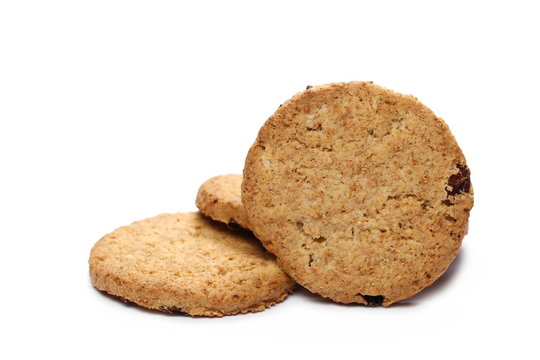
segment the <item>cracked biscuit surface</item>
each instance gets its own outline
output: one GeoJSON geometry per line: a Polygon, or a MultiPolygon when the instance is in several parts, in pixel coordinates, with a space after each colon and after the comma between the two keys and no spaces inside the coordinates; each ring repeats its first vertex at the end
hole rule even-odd
{"type": "Polygon", "coordinates": [[[225,225],[213,221],[198,213],[165,214],[135,222],[130,225],[118,228],[98,241],[92,249],[89,261],[91,281],[96,288],[147,308],[168,312],[179,311],[195,316],[219,316],[260,311],[285,299],[292,290],[294,282],[277,264],[273,255],[268,253],[248,231],[234,231],[227,229],[225,225]]]}
{"type": "Polygon", "coordinates": [[[242,174],[231,174],[212,177],[200,186],[196,199],[196,205],[203,214],[215,220],[231,225],[238,225],[249,230],[249,226],[241,199],[241,192],[242,174]]]}
{"type": "Polygon", "coordinates": [[[299,283],[311,291],[338,302],[386,306],[416,294],[441,276],[458,253],[463,238],[467,231],[469,213],[473,205],[473,191],[466,161],[447,125],[414,97],[406,96],[367,82],[351,82],[310,87],[284,103],[264,124],[246,159],[242,189],[242,198],[251,229],[267,249],[275,254],[282,268],[299,283]]]}

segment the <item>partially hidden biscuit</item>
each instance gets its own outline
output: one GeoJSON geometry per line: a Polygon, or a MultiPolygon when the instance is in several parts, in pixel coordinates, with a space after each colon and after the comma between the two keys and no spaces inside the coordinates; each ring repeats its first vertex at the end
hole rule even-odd
{"type": "Polygon", "coordinates": [[[285,299],[295,283],[281,270],[274,258],[246,231],[232,231],[198,213],[180,213],[176,214],[166,214],[135,222],[128,226],[121,227],[99,240],[92,249],[89,261],[91,280],[96,288],[144,307],[168,312],[179,311],[196,316],[219,316],[260,311],[285,299]]]}
{"type": "Polygon", "coordinates": [[[200,186],[196,199],[196,205],[202,213],[217,221],[232,225],[237,224],[246,229],[249,229],[249,226],[241,199],[241,192],[242,174],[230,174],[228,175],[216,176],[208,180],[200,186]]]}
{"type": "Polygon", "coordinates": [[[283,269],[299,283],[311,291],[339,302],[386,306],[416,294],[440,277],[458,253],[463,238],[467,231],[469,213],[473,205],[473,191],[468,168],[463,154],[446,124],[418,100],[366,82],[351,82],[309,87],[283,104],[264,124],[245,161],[242,196],[250,228],[268,250],[274,253],[283,269]]]}

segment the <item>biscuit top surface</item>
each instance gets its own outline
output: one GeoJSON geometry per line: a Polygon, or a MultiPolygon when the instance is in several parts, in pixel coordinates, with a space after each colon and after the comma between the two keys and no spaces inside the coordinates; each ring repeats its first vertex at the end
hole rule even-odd
{"type": "Polygon", "coordinates": [[[232,225],[237,224],[244,228],[249,229],[249,227],[241,199],[241,192],[242,174],[230,174],[217,176],[211,178],[201,185],[197,194],[196,203],[201,212],[215,220],[232,225]]]}
{"type": "Polygon", "coordinates": [[[198,213],[166,214],[135,222],[130,225],[119,228],[98,241],[92,250],[90,258],[91,277],[96,287],[146,307],[167,310],[176,309],[195,315],[217,315],[230,314],[256,308],[261,304],[276,301],[291,289],[293,282],[278,266],[273,255],[268,253],[248,231],[231,231],[223,225],[210,220],[198,213]]]}
{"type": "Polygon", "coordinates": [[[441,275],[456,255],[467,229],[468,216],[473,203],[472,188],[464,156],[446,124],[412,96],[405,96],[370,83],[352,82],[311,87],[288,100],[269,118],[260,131],[246,158],[242,192],[243,201],[251,228],[267,249],[274,253],[285,270],[302,285],[315,292],[340,302],[379,303],[386,305],[411,296],[430,284],[441,275]]]}

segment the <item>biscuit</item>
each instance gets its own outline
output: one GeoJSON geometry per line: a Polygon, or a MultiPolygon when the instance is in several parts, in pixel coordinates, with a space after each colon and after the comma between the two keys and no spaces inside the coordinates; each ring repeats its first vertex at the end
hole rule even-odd
{"type": "Polygon", "coordinates": [[[247,231],[231,231],[224,225],[213,221],[198,213],[180,213],[176,214],[165,214],[133,223],[128,226],[121,227],[99,240],[92,249],[89,261],[91,280],[96,288],[146,308],[168,312],[179,311],[195,316],[219,316],[260,311],[285,299],[295,284],[278,266],[273,255],[268,253],[247,231]]]}
{"type": "Polygon", "coordinates": [[[267,249],[276,255],[281,267],[300,284],[311,291],[338,302],[386,306],[416,294],[440,277],[458,253],[463,238],[467,231],[469,214],[473,204],[473,193],[469,171],[463,154],[446,124],[415,98],[403,95],[367,82],[351,82],[310,87],[287,101],[265,122],[246,158],[242,188],[242,199],[251,229],[267,249]]]}
{"type": "Polygon", "coordinates": [[[238,174],[230,174],[228,175],[216,176],[203,183],[199,189],[196,199],[196,205],[203,214],[215,220],[231,225],[238,225],[248,230],[249,227],[241,199],[241,191],[242,175],[238,174]]]}

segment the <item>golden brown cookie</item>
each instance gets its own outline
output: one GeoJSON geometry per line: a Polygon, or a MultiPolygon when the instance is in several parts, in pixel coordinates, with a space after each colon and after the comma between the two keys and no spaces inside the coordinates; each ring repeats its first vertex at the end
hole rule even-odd
{"type": "Polygon", "coordinates": [[[166,214],[135,222],[128,226],[121,227],[99,240],[91,251],[89,263],[92,283],[98,289],[145,307],[168,312],[179,311],[196,316],[219,316],[260,311],[285,299],[295,283],[278,266],[273,255],[268,253],[247,231],[231,231],[224,225],[213,221],[198,213],[166,214]]]}
{"type": "Polygon", "coordinates": [[[246,159],[242,189],[242,198],[251,229],[267,249],[275,254],[284,270],[302,285],[312,291],[339,302],[386,306],[415,294],[431,284],[445,271],[458,252],[467,228],[469,213],[473,205],[473,193],[466,161],[447,125],[414,97],[402,95],[371,83],[352,82],[309,87],[283,104],[264,124],[246,159]]]}
{"type": "Polygon", "coordinates": [[[228,175],[216,176],[203,183],[199,189],[196,200],[196,205],[202,213],[215,220],[231,225],[237,224],[246,229],[249,229],[249,227],[241,199],[241,192],[242,174],[230,174],[228,175]]]}

